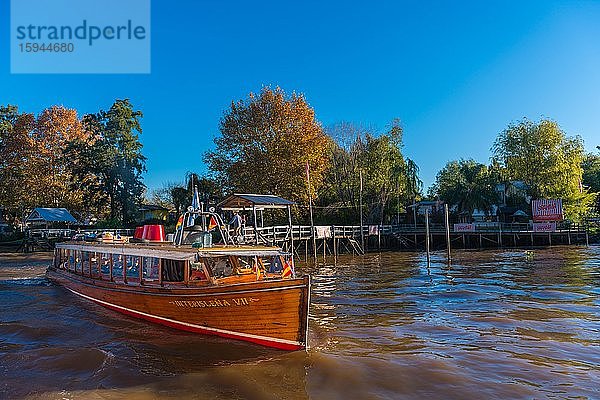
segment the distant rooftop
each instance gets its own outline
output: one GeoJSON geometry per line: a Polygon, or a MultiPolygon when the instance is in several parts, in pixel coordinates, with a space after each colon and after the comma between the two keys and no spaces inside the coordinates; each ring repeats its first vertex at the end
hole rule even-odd
{"type": "Polygon", "coordinates": [[[67,209],[63,208],[35,208],[27,218],[24,222],[59,222],[76,223],[78,222],[70,213],[67,209]]]}

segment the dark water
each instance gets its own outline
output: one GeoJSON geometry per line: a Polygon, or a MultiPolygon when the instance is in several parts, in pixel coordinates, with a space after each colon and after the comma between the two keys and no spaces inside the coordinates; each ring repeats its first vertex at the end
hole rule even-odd
{"type": "Polygon", "coordinates": [[[600,248],[559,247],[535,251],[534,259],[527,259],[522,251],[456,252],[453,267],[446,268],[442,254],[436,254],[429,270],[421,253],[390,253],[360,257],[341,257],[335,266],[333,260],[304,268],[314,277],[310,338],[312,347],[309,352],[286,353],[228,340],[183,333],[121,316],[74,296],[41,278],[42,267],[0,268],[0,398],[84,399],[182,399],[491,399],[600,398],[600,248]]]}

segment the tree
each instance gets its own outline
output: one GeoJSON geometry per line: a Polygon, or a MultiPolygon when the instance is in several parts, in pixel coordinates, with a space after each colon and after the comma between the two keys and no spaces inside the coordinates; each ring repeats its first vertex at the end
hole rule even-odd
{"type": "Polygon", "coordinates": [[[21,217],[25,210],[32,205],[32,196],[28,195],[32,175],[28,169],[28,164],[34,143],[30,136],[35,123],[35,118],[33,114],[19,113],[18,107],[9,105],[0,108],[0,203],[5,209],[6,213],[16,217],[21,217]]]}
{"type": "Polygon", "coordinates": [[[581,187],[582,175],[582,166],[584,152],[581,137],[568,137],[555,121],[543,120],[537,123],[525,119],[516,124],[512,124],[498,136],[492,148],[495,160],[502,168],[508,180],[522,180],[529,186],[532,197],[549,199],[556,198],[562,199],[566,217],[572,219],[580,219],[593,199],[590,195],[582,191],[581,187]]]}
{"type": "Polygon", "coordinates": [[[314,112],[302,94],[293,93],[288,97],[281,88],[271,89],[265,86],[259,95],[250,94],[248,99],[232,102],[231,107],[220,120],[220,136],[215,139],[216,149],[205,154],[205,160],[219,182],[226,189],[232,191],[275,194],[297,201],[307,201],[308,195],[305,183],[305,167],[307,162],[310,166],[312,190],[316,193],[322,184],[324,172],[327,165],[327,150],[330,142],[315,117],[314,112]]]}
{"type": "Polygon", "coordinates": [[[399,120],[393,120],[387,132],[379,134],[372,129],[348,123],[340,123],[328,129],[333,142],[329,157],[330,161],[326,176],[322,201],[342,207],[351,207],[355,212],[345,214],[356,222],[359,210],[360,174],[363,173],[363,198],[366,205],[368,221],[382,223],[387,216],[394,214],[407,203],[412,203],[422,187],[418,175],[418,166],[402,154],[402,128],[399,120]]]}
{"type": "Polygon", "coordinates": [[[35,177],[33,181],[38,190],[31,190],[37,195],[36,204],[54,207],[65,207],[71,210],[82,211],[83,192],[78,188],[78,184],[74,181],[72,172],[65,161],[65,150],[70,142],[77,140],[87,140],[87,133],[83,130],[81,122],[75,109],[68,109],[62,106],[53,106],[42,111],[37,118],[32,133],[33,147],[29,163],[30,172],[35,177]]]}
{"type": "Polygon", "coordinates": [[[141,203],[145,187],[142,180],[142,174],[145,170],[145,163],[146,159],[141,152],[142,146],[139,140],[139,135],[142,131],[139,120],[143,115],[141,111],[135,111],[129,100],[116,100],[109,110],[85,116],[83,120],[84,129],[92,134],[92,139],[87,141],[75,141],[69,149],[69,156],[73,160],[72,165],[76,173],[88,186],[88,190],[101,193],[101,197],[94,199],[98,202],[108,202],[110,211],[110,220],[118,220],[126,225],[134,220],[137,205],[141,203]]]}
{"type": "Polygon", "coordinates": [[[28,209],[41,206],[54,207],[63,207],[77,211],[81,210],[83,193],[74,187],[75,183],[71,172],[64,160],[65,150],[72,140],[84,140],[86,134],[83,130],[76,111],[62,106],[55,106],[45,109],[36,118],[33,114],[19,113],[15,106],[0,107],[0,200],[14,215],[21,214],[28,209]]]}
{"type": "MultiPolygon", "coordinates": [[[[584,160],[582,164],[583,172],[582,179],[585,186],[589,187],[590,192],[596,193],[596,210],[600,212],[600,196],[597,194],[600,193],[600,155],[590,153],[586,155],[584,160]]],[[[598,149],[600,150],[600,146],[598,149]]]]}
{"type": "Polygon", "coordinates": [[[495,189],[495,185],[498,181],[490,169],[485,165],[471,159],[467,160],[450,161],[438,172],[435,182],[429,191],[431,197],[436,197],[455,207],[459,213],[466,213],[470,216],[475,210],[479,210],[489,213],[493,205],[497,203],[498,199],[495,189]]]}

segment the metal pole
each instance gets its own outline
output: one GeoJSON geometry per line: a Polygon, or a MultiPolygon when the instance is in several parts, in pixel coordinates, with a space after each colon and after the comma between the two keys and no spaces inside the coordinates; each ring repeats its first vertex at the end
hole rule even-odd
{"type": "Polygon", "coordinates": [[[447,251],[447,262],[449,266],[451,263],[451,249],[450,232],[449,219],[449,215],[448,204],[444,204],[445,218],[446,237],[447,251]]]}
{"type": "Polygon", "coordinates": [[[364,234],[363,223],[363,205],[362,201],[363,183],[362,170],[360,170],[359,173],[360,182],[359,193],[359,197],[360,219],[360,230],[361,242],[361,246],[364,251],[365,247],[364,234]]]}
{"type": "Polygon", "coordinates": [[[430,262],[430,252],[429,223],[429,211],[427,208],[425,211],[426,237],[425,240],[426,247],[427,265],[429,268],[430,262]]]}

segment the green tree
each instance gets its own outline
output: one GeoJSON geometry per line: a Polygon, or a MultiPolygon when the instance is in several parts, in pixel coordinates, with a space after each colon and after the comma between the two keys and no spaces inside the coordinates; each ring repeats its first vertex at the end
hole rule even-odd
{"type": "MultiPolygon", "coordinates": [[[[600,211],[600,196],[597,194],[600,193],[600,155],[590,153],[586,155],[582,165],[583,170],[583,174],[582,179],[585,186],[589,187],[590,192],[596,193],[596,211],[600,211]]],[[[598,149],[600,150],[600,146],[598,149]]]]}
{"type": "Polygon", "coordinates": [[[220,136],[215,139],[216,149],[205,154],[205,160],[221,185],[229,191],[269,193],[275,194],[297,201],[307,201],[308,195],[305,184],[305,164],[309,162],[311,174],[311,185],[314,193],[320,188],[326,166],[329,141],[315,117],[314,111],[307,102],[303,95],[294,93],[288,97],[281,88],[272,89],[265,87],[259,95],[250,94],[248,99],[232,103],[230,108],[220,121],[220,136]]]}
{"type": "Polygon", "coordinates": [[[320,196],[322,201],[333,205],[351,207],[353,212],[344,213],[346,218],[355,223],[359,212],[360,172],[363,176],[363,201],[368,222],[383,223],[385,219],[395,214],[399,209],[403,211],[406,203],[412,203],[421,190],[421,182],[418,177],[418,166],[402,154],[402,128],[399,120],[393,120],[387,132],[379,134],[370,129],[348,123],[341,123],[329,128],[328,133],[332,136],[333,145],[330,151],[330,166],[327,172],[324,188],[325,196],[320,196]]]}
{"type": "Polygon", "coordinates": [[[119,221],[125,224],[131,223],[135,217],[136,206],[141,203],[145,187],[142,180],[142,174],[145,170],[145,163],[146,159],[141,152],[142,146],[139,140],[139,135],[142,131],[139,120],[143,116],[141,111],[135,111],[129,100],[116,100],[109,110],[85,116],[83,120],[84,128],[93,134],[93,139],[88,141],[76,141],[70,148],[69,154],[74,169],[79,177],[87,184],[90,191],[95,187],[102,195],[94,201],[103,202],[106,198],[109,205],[110,219],[119,221]]]}
{"type": "Polygon", "coordinates": [[[576,220],[582,217],[593,200],[593,196],[581,190],[582,174],[582,165],[584,154],[583,144],[580,137],[568,137],[556,122],[549,120],[542,120],[537,123],[526,119],[511,125],[498,136],[492,148],[494,159],[502,168],[504,173],[508,180],[523,180],[530,188],[530,193],[533,198],[562,198],[566,217],[576,220]]]}
{"type": "Polygon", "coordinates": [[[497,180],[490,168],[485,165],[470,159],[468,160],[450,161],[438,172],[435,182],[429,191],[430,196],[439,198],[449,204],[450,207],[455,206],[458,213],[467,213],[470,217],[475,209],[490,213],[492,206],[498,202],[498,197],[495,190],[497,180]]]}

